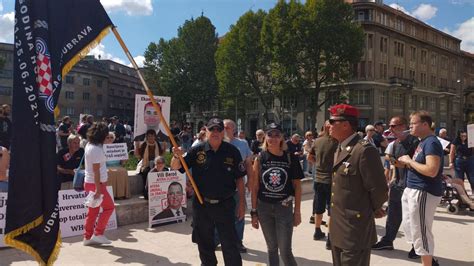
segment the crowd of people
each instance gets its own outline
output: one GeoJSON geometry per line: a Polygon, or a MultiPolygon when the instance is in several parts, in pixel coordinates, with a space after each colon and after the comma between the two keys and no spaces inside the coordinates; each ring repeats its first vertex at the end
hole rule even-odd
{"type": "MultiPolygon", "coordinates": [[[[199,203],[197,197],[193,197],[193,225],[192,241],[197,244],[202,265],[217,265],[215,250],[220,244],[226,265],[242,265],[241,253],[247,252],[244,243],[244,217],[246,208],[250,210],[252,228],[261,229],[267,246],[269,265],[279,265],[280,259],[286,265],[297,265],[292,249],[293,228],[301,223],[301,178],[313,177],[314,200],[309,222],[315,224],[314,241],[326,240],[326,249],[331,250],[334,265],[370,265],[371,250],[394,250],[393,243],[401,226],[404,232],[406,240],[413,245],[407,256],[412,259],[421,259],[423,265],[439,265],[433,256],[435,239],[432,233],[433,218],[443,192],[443,165],[455,170],[455,181],[463,187],[466,176],[472,189],[474,185],[474,163],[473,148],[467,147],[467,130],[460,130],[454,139],[449,138],[445,129],[439,130],[439,136],[435,135],[435,125],[429,113],[417,110],[408,117],[394,115],[387,125],[381,121],[365,126],[363,133],[359,129],[359,110],[353,106],[341,104],[330,108],[330,117],[318,132],[306,131],[303,138],[298,134],[292,134],[287,140],[280,124],[272,122],[255,132],[255,139],[250,142],[231,119],[212,118],[194,135],[191,125],[172,123],[171,132],[178,141],[180,147],[172,147],[158,135],[155,129],[149,129],[142,135],[134,137],[131,126],[115,117],[97,123],[92,115],[84,115],[75,129],[69,116],[63,117],[57,128],[57,161],[58,183],[63,190],[69,188],[77,168],[84,160],[85,176],[85,190],[101,201],[100,207],[88,207],[83,245],[112,244],[104,235],[105,227],[114,208],[113,198],[130,198],[127,170],[123,166],[126,161],[107,161],[102,144],[125,143],[139,161],[137,171],[142,178],[144,199],[148,196],[147,173],[174,170],[185,171],[178,157],[182,157],[191,170],[203,201],[199,203]],[[374,219],[386,216],[385,235],[378,241],[374,219]],[[168,168],[164,156],[169,147],[173,156],[168,168]],[[110,195],[106,189],[106,184],[113,185],[114,194],[110,195]],[[439,140],[445,140],[449,145],[443,146],[439,140]],[[250,206],[244,200],[250,195],[250,206]],[[327,221],[322,220],[327,211],[327,221]]],[[[10,129],[9,106],[4,105],[0,110],[0,191],[7,191],[10,129]]],[[[189,182],[186,188],[174,184],[168,192],[169,209],[155,217],[187,212],[180,204],[183,195],[193,195],[189,182]]]]}

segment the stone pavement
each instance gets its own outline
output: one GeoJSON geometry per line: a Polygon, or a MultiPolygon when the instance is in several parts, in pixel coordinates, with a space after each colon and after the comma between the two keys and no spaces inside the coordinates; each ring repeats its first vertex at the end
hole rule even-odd
{"type": "MultiPolygon", "coordinates": [[[[121,264],[142,265],[200,265],[197,246],[191,242],[191,220],[184,223],[148,228],[146,223],[123,226],[118,229],[106,233],[109,239],[113,240],[113,244],[109,246],[95,247],[83,247],[81,237],[63,238],[63,245],[56,265],[117,265],[121,264]]],[[[456,215],[447,213],[445,208],[439,207],[436,214],[434,224],[435,246],[435,253],[441,265],[460,266],[474,265],[474,212],[463,211],[456,215]]],[[[325,249],[325,241],[313,241],[314,225],[308,223],[312,205],[312,194],[306,194],[303,198],[302,206],[303,220],[302,224],[295,229],[293,239],[293,248],[296,259],[299,265],[331,265],[331,252],[325,249]]],[[[265,265],[267,260],[266,255],[266,247],[261,230],[256,230],[250,227],[249,217],[247,214],[244,243],[248,249],[248,253],[243,255],[243,265],[265,265]]],[[[371,265],[415,265],[420,264],[419,260],[411,260],[406,257],[410,247],[405,241],[401,232],[394,243],[396,250],[392,251],[372,251],[371,265]]],[[[14,249],[0,249],[0,265],[37,265],[27,254],[14,249]]],[[[385,218],[377,220],[377,230],[379,235],[384,233],[385,218]]],[[[223,265],[222,252],[217,250],[216,254],[220,265],[223,265]]]]}

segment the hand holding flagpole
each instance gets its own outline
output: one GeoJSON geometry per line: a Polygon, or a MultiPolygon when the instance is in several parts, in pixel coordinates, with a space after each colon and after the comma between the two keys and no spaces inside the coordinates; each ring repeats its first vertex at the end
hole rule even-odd
{"type": "MultiPolygon", "coordinates": [[[[138,66],[129,51],[115,27],[113,25],[112,30],[114,34],[121,46],[129,60],[132,64],[138,75],[141,82],[145,89],[148,96],[149,96],[153,106],[157,112],[160,119],[161,123],[164,127],[166,132],[170,139],[173,147],[178,148],[178,146],[168,125],[165,120],[159,107],[154,98],[153,94],[147,85],[139,70],[138,66]]],[[[202,197],[192,176],[187,165],[182,156],[179,156],[179,159],[187,174],[197,197],[200,203],[203,204],[202,197]]]]}

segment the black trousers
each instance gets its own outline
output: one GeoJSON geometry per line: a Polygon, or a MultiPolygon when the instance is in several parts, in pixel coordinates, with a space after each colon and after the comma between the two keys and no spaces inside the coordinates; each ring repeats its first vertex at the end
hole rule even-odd
{"type": "Polygon", "coordinates": [[[332,251],[333,265],[338,266],[370,266],[370,260],[371,250],[370,248],[361,250],[351,250],[343,249],[333,246],[332,247],[332,251]]]}
{"type": "Polygon", "coordinates": [[[231,198],[217,204],[212,204],[205,202],[201,205],[195,197],[193,204],[193,231],[192,235],[193,241],[198,244],[199,253],[202,265],[209,266],[217,265],[217,260],[215,254],[214,229],[216,228],[219,234],[224,258],[224,265],[237,266],[242,265],[242,260],[238,248],[238,240],[234,225],[235,219],[235,201],[231,198]]]}
{"type": "Polygon", "coordinates": [[[381,241],[393,243],[397,235],[399,229],[402,222],[402,204],[401,200],[403,193],[404,189],[394,184],[390,188],[387,214],[386,225],[386,232],[384,236],[381,241]]]}

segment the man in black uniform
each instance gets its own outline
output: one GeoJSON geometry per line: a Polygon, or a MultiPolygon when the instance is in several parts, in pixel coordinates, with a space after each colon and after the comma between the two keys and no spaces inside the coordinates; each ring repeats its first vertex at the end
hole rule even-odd
{"type": "MultiPolygon", "coordinates": [[[[235,203],[233,196],[237,187],[239,195],[238,219],[243,219],[245,214],[244,191],[244,182],[243,178],[246,174],[245,167],[238,149],[229,143],[223,142],[224,136],[224,125],[222,120],[218,118],[211,118],[206,126],[206,142],[192,147],[184,157],[185,162],[193,172],[193,176],[197,186],[203,198],[203,204],[199,203],[195,196],[193,203],[193,242],[197,242],[202,265],[217,265],[217,260],[215,255],[214,234],[214,228],[217,228],[221,242],[225,265],[242,265],[242,260],[238,248],[238,240],[234,225],[235,215],[235,203]]],[[[184,171],[178,158],[184,151],[180,148],[173,148],[174,156],[171,161],[171,168],[184,171]]]]}

